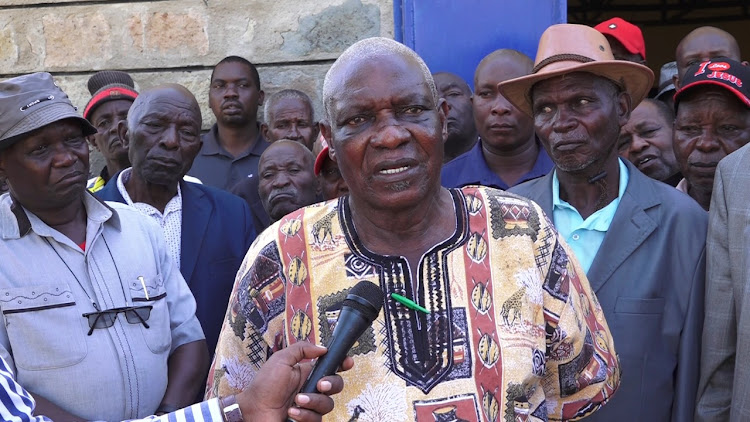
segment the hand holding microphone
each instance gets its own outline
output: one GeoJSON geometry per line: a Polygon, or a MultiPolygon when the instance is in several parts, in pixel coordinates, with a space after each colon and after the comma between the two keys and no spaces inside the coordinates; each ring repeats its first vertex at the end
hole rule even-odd
{"type": "Polygon", "coordinates": [[[369,281],[361,281],[350,290],[344,301],[326,354],[319,358],[307,380],[299,393],[318,393],[317,383],[322,377],[334,374],[346,357],[348,352],[354,344],[377,317],[383,305],[383,294],[379,286],[369,281]]]}

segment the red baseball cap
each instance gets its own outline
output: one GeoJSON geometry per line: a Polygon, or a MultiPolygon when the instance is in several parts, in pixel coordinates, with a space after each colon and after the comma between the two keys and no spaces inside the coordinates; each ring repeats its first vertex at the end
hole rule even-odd
{"type": "Polygon", "coordinates": [[[314,173],[316,176],[320,174],[321,170],[326,159],[330,159],[329,156],[329,148],[327,143],[325,139],[320,135],[321,144],[323,147],[317,156],[314,165],[314,173]]]}
{"type": "Polygon", "coordinates": [[[645,61],[646,53],[645,42],[640,28],[618,17],[614,17],[595,26],[594,28],[603,34],[611,36],[618,40],[630,53],[639,54],[645,61]]]}
{"type": "Polygon", "coordinates": [[[711,85],[726,89],[737,97],[746,107],[750,108],[750,67],[745,66],[741,63],[731,59],[723,58],[719,59],[713,59],[689,66],[686,70],[682,82],[681,87],[674,96],[675,106],[676,111],[681,99],[685,97],[685,93],[693,90],[696,86],[711,85]]]}

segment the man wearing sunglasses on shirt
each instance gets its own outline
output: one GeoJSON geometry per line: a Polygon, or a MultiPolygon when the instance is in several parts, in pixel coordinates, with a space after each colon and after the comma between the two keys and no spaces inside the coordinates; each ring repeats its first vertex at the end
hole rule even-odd
{"type": "Polygon", "coordinates": [[[7,361],[18,382],[32,394],[37,404],[37,412],[57,421],[132,419],[172,411],[191,404],[201,389],[208,364],[208,352],[203,332],[195,315],[196,303],[178,268],[172,262],[159,226],[127,206],[100,202],[85,190],[89,169],[87,137],[96,130],[78,115],[74,106],[48,73],[35,73],[0,82],[0,178],[8,179],[9,193],[0,197],[0,319],[0,356],[7,361]]]}

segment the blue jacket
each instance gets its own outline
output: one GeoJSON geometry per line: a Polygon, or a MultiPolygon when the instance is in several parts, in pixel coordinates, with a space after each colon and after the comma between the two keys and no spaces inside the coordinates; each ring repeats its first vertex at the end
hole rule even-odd
{"type": "MultiPolygon", "coordinates": [[[[481,185],[503,190],[509,189],[508,185],[489,167],[484,157],[482,149],[482,142],[481,138],[469,151],[444,164],[441,173],[441,185],[447,188],[458,188],[469,185],[481,185]]],[[[539,150],[534,166],[527,174],[523,175],[517,184],[544,176],[553,168],[554,164],[542,146],[537,141],[539,150]]]]}
{"type": "MultiPolygon", "coordinates": [[[[242,199],[225,191],[202,185],[182,181],[180,186],[182,195],[181,261],[180,270],[197,301],[196,316],[202,325],[211,357],[213,356],[236,275],[247,251],[256,236],[249,208],[242,199]]],[[[124,199],[117,188],[118,173],[95,195],[104,200],[125,203],[124,199]]]]}
{"type": "MultiPolygon", "coordinates": [[[[587,276],[602,308],[612,335],[621,364],[622,382],[610,402],[585,420],[592,422],[646,421],[677,422],[692,421],[695,408],[700,358],[700,346],[702,333],[708,215],[694,200],[666,184],[650,179],[626,161],[629,171],[630,179],[616,212],[587,276]]],[[[536,201],[552,220],[552,171],[547,176],[515,186],[509,191],[536,201]]]]}

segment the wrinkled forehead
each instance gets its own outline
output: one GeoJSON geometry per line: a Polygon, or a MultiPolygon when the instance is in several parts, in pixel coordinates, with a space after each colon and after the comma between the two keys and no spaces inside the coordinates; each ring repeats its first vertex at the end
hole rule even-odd
{"type": "Polygon", "coordinates": [[[259,169],[268,165],[272,165],[296,163],[301,163],[307,170],[308,166],[311,172],[312,170],[313,160],[312,153],[303,145],[299,142],[287,139],[282,139],[272,143],[263,153],[260,158],[259,165],[259,169]]]}
{"type": "Polygon", "coordinates": [[[705,56],[710,57],[718,55],[736,60],[740,60],[739,54],[738,47],[735,41],[724,34],[716,33],[706,33],[699,36],[696,36],[686,41],[681,47],[678,52],[677,59],[681,63],[688,58],[705,56]]]}
{"type": "Polygon", "coordinates": [[[145,93],[137,98],[133,108],[140,108],[140,116],[155,114],[168,117],[188,119],[200,124],[201,120],[201,114],[199,105],[193,95],[188,91],[172,88],[168,88],[145,93]]]}
{"type": "Polygon", "coordinates": [[[369,92],[378,93],[384,88],[399,87],[405,91],[398,93],[406,95],[427,95],[432,97],[432,90],[435,86],[434,81],[429,73],[425,74],[418,64],[409,58],[392,54],[352,61],[340,70],[332,81],[331,100],[336,103],[347,103],[363,97],[369,92]]]}
{"type": "Polygon", "coordinates": [[[433,75],[434,82],[438,91],[443,92],[449,89],[456,88],[460,89],[462,92],[470,94],[470,89],[467,83],[462,79],[458,76],[450,73],[437,73],[433,75]]]}
{"type": "Polygon", "coordinates": [[[714,115],[721,116],[737,115],[743,117],[750,116],[750,109],[741,102],[729,89],[717,85],[707,84],[702,85],[697,85],[686,90],[682,95],[677,106],[677,117],[685,117],[688,113],[692,114],[710,110],[714,115]]]}
{"type": "Polygon", "coordinates": [[[588,90],[603,94],[619,90],[619,86],[613,81],[605,77],[588,72],[571,72],[540,81],[536,83],[532,86],[530,91],[532,103],[537,95],[543,93],[558,93],[567,91],[571,92],[588,90]]]}
{"type": "Polygon", "coordinates": [[[271,106],[269,111],[272,118],[280,114],[292,112],[302,112],[308,120],[312,120],[313,114],[313,109],[311,104],[298,97],[285,97],[275,101],[271,106]]]}

